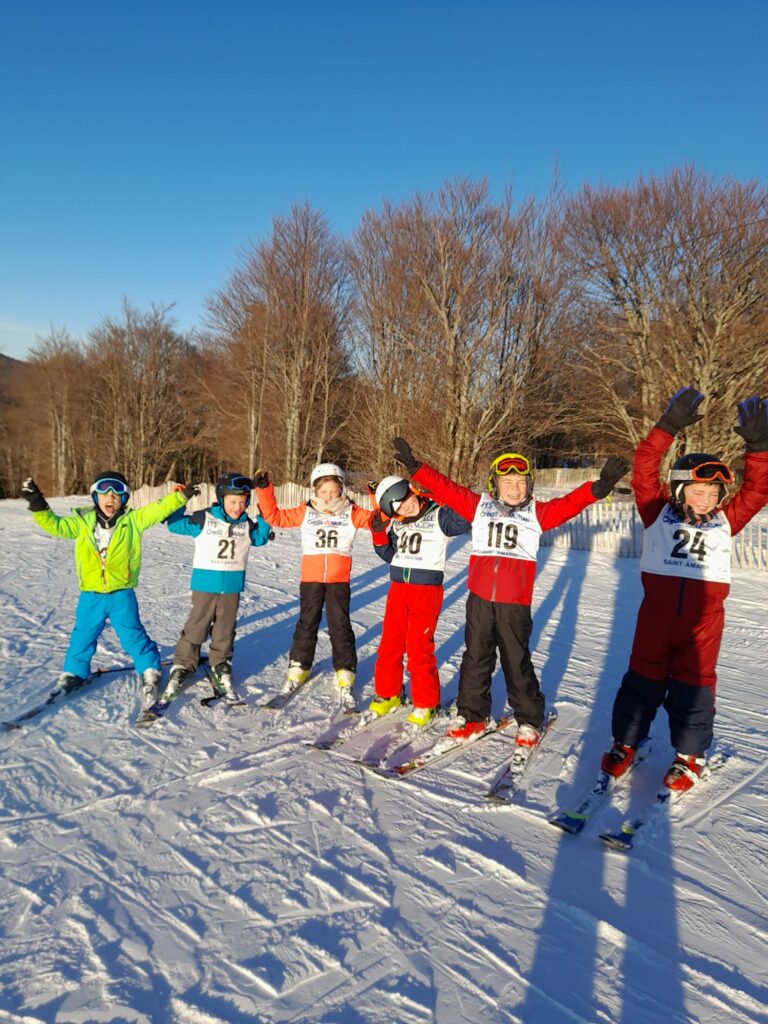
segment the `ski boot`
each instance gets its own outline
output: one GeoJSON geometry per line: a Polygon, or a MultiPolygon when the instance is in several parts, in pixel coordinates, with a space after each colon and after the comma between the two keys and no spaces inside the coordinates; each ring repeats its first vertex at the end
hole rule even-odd
{"type": "Polygon", "coordinates": [[[286,683],[283,692],[290,692],[302,685],[308,680],[310,673],[310,668],[303,666],[299,661],[289,661],[289,664],[286,683]]]}
{"type": "Polygon", "coordinates": [[[382,717],[396,710],[402,705],[402,700],[400,694],[389,698],[376,696],[369,704],[369,710],[378,717],[382,717]]]}
{"type": "Polygon", "coordinates": [[[142,711],[145,711],[154,705],[158,698],[161,678],[161,670],[149,668],[144,671],[141,676],[141,684],[142,688],[141,705],[142,711]]]}
{"type": "Polygon", "coordinates": [[[603,754],[601,761],[601,770],[606,774],[618,779],[628,770],[634,759],[636,753],[635,748],[622,744],[618,742],[614,742],[610,750],[603,754]]]}
{"type": "Polygon", "coordinates": [[[677,752],[673,763],[664,777],[664,785],[669,789],[676,792],[684,792],[691,789],[699,780],[706,764],[706,757],[694,754],[688,755],[677,752]]]}
{"type": "Polygon", "coordinates": [[[344,689],[353,687],[355,680],[355,672],[348,669],[337,669],[335,673],[335,679],[338,687],[344,689]]]}
{"type": "Polygon", "coordinates": [[[533,748],[538,744],[540,737],[540,731],[530,724],[521,724],[518,729],[515,739],[516,746],[527,748],[533,748]]]}
{"type": "Polygon", "coordinates": [[[407,717],[408,722],[420,728],[425,728],[435,716],[438,710],[434,708],[420,708],[414,707],[412,711],[407,717]]]}
{"type": "Polygon", "coordinates": [[[218,694],[224,697],[227,705],[240,705],[244,703],[240,695],[233,686],[231,665],[227,660],[211,668],[210,676],[212,685],[218,694]]]}
{"type": "Polygon", "coordinates": [[[455,726],[447,730],[446,735],[452,739],[462,742],[466,742],[476,738],[486,730],[487,726],[487,721],[468,721],[464,720],[463,724],[455,726]]]}

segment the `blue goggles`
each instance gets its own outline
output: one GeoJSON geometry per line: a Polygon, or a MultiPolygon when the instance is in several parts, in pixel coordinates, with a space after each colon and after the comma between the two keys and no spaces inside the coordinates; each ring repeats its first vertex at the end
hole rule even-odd
{"type": "Polygon", "coordinates": [[[225,493],[245,493],[250,494],[252,487],[252,481],[248,478],[242,476],[238,476],[231,479],[224,488],[225,493]]]}
{"type": "Polygon", "coordinates": [[[101,478],[92,485],[91,493],[107,494],[111,491],[116,495],[122,497],[126,497],[130,495],[130,489],[124,482],[111,478],[101,478]]]}

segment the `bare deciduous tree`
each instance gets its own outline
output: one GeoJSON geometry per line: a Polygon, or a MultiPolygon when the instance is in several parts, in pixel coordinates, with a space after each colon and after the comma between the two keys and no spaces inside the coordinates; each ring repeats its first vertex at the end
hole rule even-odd
{"type": "Polygon", "coordinates": [[[708,416],[687,434],[690,447],[733,455],[742,447],[731,431],[737,400],[754,391],[765,392],[768,381],[768,347],[762,342],[768,326],[768,226],[765,188],[754,183],[713,180],[689,168],[660,179],[641,180],[629,189],[586,188],[566,206],[567,248],[571,264],[583,283],[583,317],[589,336],[583,348],[580,371],[593,400],[582,412],[582,426],[589,424],[596,430],[609,429],[633,446],[659,416],[670,393],[682,385],[693,384],[709,396],[708,416]]]}

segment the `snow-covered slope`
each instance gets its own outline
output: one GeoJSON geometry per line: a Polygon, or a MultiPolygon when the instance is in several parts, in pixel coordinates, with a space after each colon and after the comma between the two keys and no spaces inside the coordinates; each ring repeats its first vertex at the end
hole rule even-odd
{"type": "MultiPolygon", "coordinates": [[[[655,751],[624,794],[578,837],[562,836],[546,819],[589,784],[609,734],[610,708],[628,656],[639,597],[638,562],[556,548],[541,551],[535,610],[535,664],[559,715],[514,807],[496,809],[481,798],[513,744],[501,734],[407,780],[385,781],[336,755],[310,750],[302,742],[322,732],[334,711],[329,643],[322,632],[312,683],[281,715],[259,711],[258,703],[281,686],[298,605],[298,536],[294,530],[252,553],[236,648],[235,671],[250,704],[244,713],[201,707],[202,681],[148,731],[134,728],[139,686],[130,672],[101,678],[59,710],[0,737],[0,1017],[2,1021],[368,1024],[575,1024],[682,1024],[768,1022],[766,759],[768,629],[765,575],[736,571],[721,659],[717,743],[732,755],[727,766],[641,841],[628,857],[604,849],[597,833],[649,799],[672,755],[663,712],[655,727],[655,751]]],[[[71,545],[38,532],[23,502],[1,502],[0,719],[43,698],[60,670],[77,599],[71,545]]],[[[191,543],[158,527],[147,534],[139,598],[145,623],[168,657],[188,610],[191,543]]],[[[358,700],[369,701],[388,573],[361,533],[354,548],[353,619],[359,650],[358,700]]],[[[462,649],[467,547],[453,541],[437,650],[446,701],[455,697],[462,649]]],[[[94,664],[125,663],[113,633],[106,631],[94,664]]],[[[493,712],[504,710],[504,681],[496,674],[493,712]]]]}

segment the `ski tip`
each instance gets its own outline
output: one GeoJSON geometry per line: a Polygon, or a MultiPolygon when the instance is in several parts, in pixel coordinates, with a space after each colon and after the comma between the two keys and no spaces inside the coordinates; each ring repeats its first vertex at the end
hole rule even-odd
{"type": "Polygon", "coordinates": [[[624,833],[602,833],[599,838],[608,845],[612,849],[621,852],[627,852],[633,848],[632,836],[624,833]]]}
{"type": "Polygon", "coordinates": [[[567,834],[576,835],[582,831],[585,825],[585,819],[575,818],[565,814],[561,814],[553,818],[549,819],[549,824],[567,834]]]}
{"type": "Polygon", "coordinates": [[[498,806],[509,805],[509,800],[505,797],[491,790],[484,794],[483,799],[498,806]]]}

